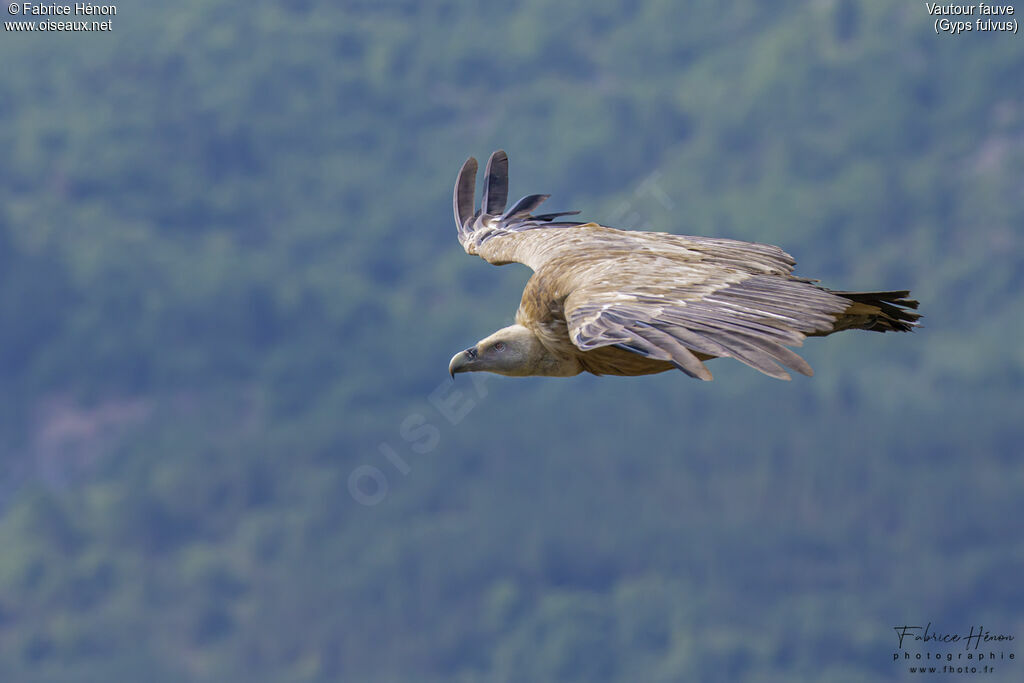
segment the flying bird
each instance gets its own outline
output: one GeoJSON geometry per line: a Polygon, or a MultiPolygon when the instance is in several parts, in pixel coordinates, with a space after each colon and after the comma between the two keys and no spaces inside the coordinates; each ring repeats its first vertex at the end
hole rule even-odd
{"type": "Polygon", "coordinates": [[[499,149],[488,160],[480,209],[474,210],[477,161],[470,156],[457,175],[453,201],[459,241],[468,254],[476,254],[495,266],[521,262],[534,271],[524,290],[514,324],[497,331],[450,359],[449,373],[484,371],[510,376],[574,376],[584,371],[597,375],[645,375],[676,369],[701,380],[713,379],[703,361],[728,356],[776,379],[791,379],[782,366],[808,376],[814,373],[807,362],[787,347],[799,347],[807,336],[824,336],[847,329],[908,332],[918,325],[917,301],[909,299],[909,291],[854,292],[833,291],[791,274],[796,261],[779,247],[728,239],[621,230],[597,224],[557,220],[580,212],[532,214],[550,195],[526,195],[507,210],[509,157],[499,149]]]}

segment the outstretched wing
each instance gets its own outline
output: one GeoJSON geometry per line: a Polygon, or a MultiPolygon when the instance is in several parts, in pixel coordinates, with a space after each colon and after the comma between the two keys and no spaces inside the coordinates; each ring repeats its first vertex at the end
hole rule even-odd
{"type": "Polygon", "coordinates": [[[711,375],[699,357],[731,357],[775,378],[790,379],[780,364],[806,375],[813,374],[809,364],[785,346],[801,346],[806,335],[833,329],[836,315],[847,309],[851,302],[809,282],[789,275],[793,262],[782,250],[765,245],[687,236],[689,256],[665,256],[653,251],[605,257],[578,277],[563,307],[572,344],[584,351],[612,345],[654,359],[668,361],[691,376],[710,381],[711,375]]]}

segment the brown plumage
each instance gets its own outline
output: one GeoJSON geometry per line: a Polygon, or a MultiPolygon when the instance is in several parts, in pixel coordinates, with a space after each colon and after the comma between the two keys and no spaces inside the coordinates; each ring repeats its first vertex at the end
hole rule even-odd
{"type": "Polygon", "coordinates": [[[508,156],[500,149],[488,159],[481,209],[474,211],[476,159],[467,159],[458,176],[453,200],[459,241],[469,254],[476,254],[495,265],[519,262],[533,269],[513,325],[502,329],[452,358],[449,372],[487,371],[508,375],[572,376],[584,371],[599,375],[645,375],[676,368],[703,381],[713,378],[702,361],[730,356],[774,378],[791,378],[781,365],[806,375],[814,374],[808,364],[786,346],[800,346],[806,336],[824,336],[840,330],[909,331],[918,324],[917,301],[908,299],[909,291],[863,292],[832,291],[791,274],[795,261],[778,247],[726,239],[620,230],[595,224],[555,220],[578,212],[531,215],[549,195],[527,195],[507,211],[508,156]]]}

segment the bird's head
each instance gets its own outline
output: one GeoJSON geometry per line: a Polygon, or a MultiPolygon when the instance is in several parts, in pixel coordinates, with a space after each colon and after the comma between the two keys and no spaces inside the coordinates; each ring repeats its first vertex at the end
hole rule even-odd
{"type": "Polygon", "coordinates": [[[538,363],[548,354],[535,334],[523,325],[515,324],[497,331],[471,347],[455,355],[450,361],[449,372],[453,378],[456,373],[484,371],[510,376],[526,376],[536,374],[538,363]]]}

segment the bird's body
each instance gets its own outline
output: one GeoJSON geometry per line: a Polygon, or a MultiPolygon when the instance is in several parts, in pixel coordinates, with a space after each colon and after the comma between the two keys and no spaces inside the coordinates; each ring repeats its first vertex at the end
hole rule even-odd
{"type": "Polygon", "coordinates": [[[487,371],[516,376],[570,376],[583,373],[641,376],[677,368],[699,379],[712,379],[703,361],[720,356],[733,357],[775,378],[790,379],[779,363],[805,375],[813,374],[809,365],[786,346],[800,346],[805,336],[822,336],[850,328],[903,332],[915,327],[917,302],[907,299],[908,292],[834,292],[791,274],[794,259],[776,246],[725,239],[620,230],[591,223],[555,221],[566,214],[530,215],[548,195],[529,195],[506,212],[508,158],[501,150],[490,157],[481,211],[474,211],[475,159],[468,159],[458,176],[454,200],[459,239],[465,250],[497,265],[520,262],[535,270],[524,291],[514,326],[506,327],[451,359],[450,372],[487,371]]]}

